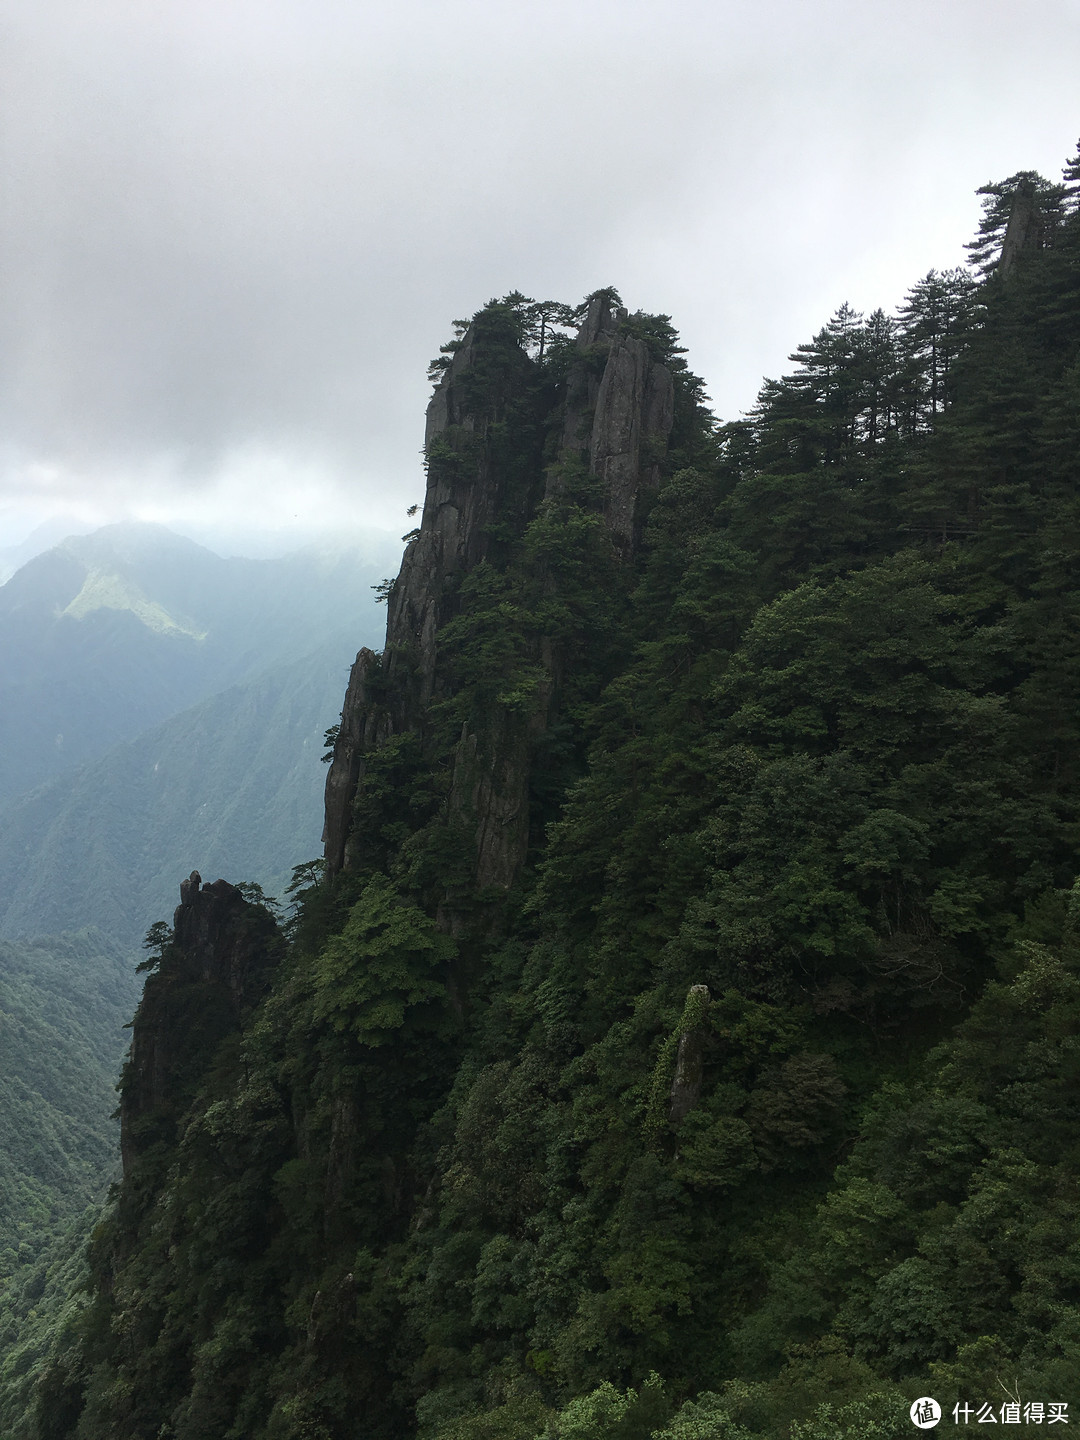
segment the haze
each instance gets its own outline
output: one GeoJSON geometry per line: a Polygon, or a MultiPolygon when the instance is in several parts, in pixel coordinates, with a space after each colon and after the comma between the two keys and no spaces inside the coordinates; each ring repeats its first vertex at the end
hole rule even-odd
{"type": "Polygon", "coordinates": [[[407,529],[403,510],[423,495],[420,455],[427,365],[460,317],[507,290],[575,302],[595,287],[614,283],[630,307],[671,313],[723,419],[749,408],[760,383],[845,300],[862,309],[893,306],[926,270],[959,264],[979,218],[975,187],[1029,167],[1056,179],[1080,132],[1080,2],[889,4],[812,0],[533,3],[529,0],[405,0],[391,9],[334,0],[46,0],[0,7],[0,185],[0,546],[16,544],[44,520],[69,529],[122,518],[156,519],[191,533],[233,535],[239,549],[251,528],[298,537],[331,525],[407,529]]]}

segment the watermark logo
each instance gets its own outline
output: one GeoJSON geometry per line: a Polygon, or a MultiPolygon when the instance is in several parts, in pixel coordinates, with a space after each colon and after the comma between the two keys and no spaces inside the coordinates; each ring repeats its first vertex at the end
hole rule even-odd
{"type": "Polygon", "coordinates": [[[1051,1402],[1033,1401],[1024,1403],[1017,1399],[1012,1399],[995,1407],[993,1403],[959,1402],[953,1407],[953,1423],[1038,1425],[1069,1424],[1068,1402],[1051,1402]]]}
{"type": "MultiPolygon", "coordinates": [[[[1040,1425],[1069,1424],[1068,1402],[1040,1401],[1023,1402],[1017,1397],[1002,1403],[958,1401],[952,1408],[952,1424],[968,1426],[973,1424],[1040,1425]]],[[[908,1409],[911,1421],[918,1429],[932,1429],[942,1420],[942,1407],[931,1397],[925,1396],[915,1400],[908,1409]]]]}

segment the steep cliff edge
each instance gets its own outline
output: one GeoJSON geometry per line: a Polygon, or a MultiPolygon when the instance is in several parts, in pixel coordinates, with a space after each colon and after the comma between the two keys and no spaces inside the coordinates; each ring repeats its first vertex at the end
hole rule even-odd
{"type": "Polygon", "coordinates": [[[263,997],[280,954],[280,937],[272,916],[262,906],[249,903],[238,889],[221,878],[203,887],[197,871],[181,884],[181,902],[175,911],[171,937],[162,936],[160,957],[148,978],[132,1024],[132,1046],[120,1083],[121,1152],[125,1177],[129,1176],[138,1157],[157,1142],[174,1140],[176,1127],[219,1045],[231,1034],[239,1034],[248,1015],[263,997]]]}
{"type": "MultiPolygon", "coordinates": [[[[563,705],[562,676],[571,642],[564,621],[558,537],[549,532],[568,502],[574,502],[577,522],[596,521],[591,538],[595,562],[626,566],[640,539],[642,496],[658,485],[674,417],[673,374],[613,294],[605,290],[586,300],[576,337],[533,359],[523,346],[521,317],[508,302],[492,303],[465,330],[428,406],[425,439],[427,489],[421,525],[410,540],[390,592],[384,655],[361,649],[352,670],[326,787],[325,861],[328,875],[363,869],[367,836],[359,831],[374,756],[404,736],[415,736],[426,759],[442,771],[441,816],[472,857],[470,884],[481,891],[508,891],[522,868],[530,845],[530,789],[539,747],[563,705]],[[467,712],[456,706],[460,727],[450,736],[451,695],[460,695],[478,642],[462,665],[463,632],[462,595],[477,596],[485,585],[495,598],[490,629],[504,628],[501,679],[467,712]],[[551,623],[513,634],[522,588],[549,605],[551,623]]],[[[461,929],[460,908],[444,897],[439,909],[446,929],[461,929]]]]}

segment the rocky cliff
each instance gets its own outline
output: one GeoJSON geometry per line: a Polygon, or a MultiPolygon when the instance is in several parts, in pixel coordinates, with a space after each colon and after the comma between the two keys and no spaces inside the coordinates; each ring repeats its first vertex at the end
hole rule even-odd
{"type": "MultiPolygon", "coordinates": [[[[312,865],[267,1002],[245,1017],[263,971],[230,888],[190,882],[140,1012],[124,1098],[129,1173],[91,1249],[91,1297],[59,1338],[40,1383],[40,1440],[523,1440],[540,1435],[902,1435],[912,1394],[992,1395],[1004,1373],[1027,1395],[1061,1396],[1080,1386],[1074,1355],[1080,1308],[1067,1264],[1080,1176],[1074,1142],[1080,1002],[1077,861],[1078,424],[1068,405],[1080,356],[1080,210],[1043,246],[973,293],[963,276],[920,281],[893,348],[879,345],[881,316],[829,322],[794,375],[768,384],[750,422],[716,431],[664,317],[620,315],[610,294],[592,297],[582,332],[543,349],[537,332],[556,307],[507,296],[465,325],[432,408],[427,512],[392,594],[386,650],[361,656],[346,703],[330,790],[331,882],[312,865]],[[940,358],[919,337],[963,335],[968,304],[978,312],[955,362],[947,415],[934,408],[940,358]],[[959,547],[926,532],[933,516],[972,527],[959,547]],[[906,397],[883,435],[881,396],[906,397]]],[[[1000,185],[986,234],[1004,244],[1010,185],[1000,185]]]]}
{"type": "Polygon", "coordinates": [[[181,904],[175,909],[172,935],[162,938],[160,961],[148,978],[133,1022],[131,1051],[121,1079],[121,1150],[125,1176],[140,1153],[159,1140],[172,1140],[176,1120],[188,1105],[211,1056],[226,1036],[242,1029],[244,1019],[264,995],[280,951],[276,923],[262,906],[249,903],[238,889],[221,878],[203,887],[197,871],[181,883],[181,904]]]}
{"type": "MultiPolygon", "coordinates": [[[[442,701],[462,684],[442,641],[461,610],[461,596],[482,568],[496,575],[528,571],[539,595],[558,594],[557,568],[528,546],[529,526],[557,506],[570,489],[588,494],[615,563],[628,561],[640,539],[642,496],[658,485],[675,413],[673,377],[611,292],[598,292],[582,306],[580,330],[551,363],[528,355],[502,308],[493,302],[466,330],[428,406],[425,439],[427,489],[421,524],[409,541],[390,595],[384,654],[362,648],[353,667],[326,786],[325,860],[329,876],[358,866],[358,820],[372,757],[398,737],[416,735],[429,761],[437,750],[442,701]]],[[[443,815],[455,824],[470,853],[473,885],[482,890],[509,890],[527,856],[530,833],[530,789],[538,744],[560,709],[565,640],[553,631],[532,634],[521,649],[530,673],[528,699],[512,687],[464,718],[443,760],[443,815]]],[[[457,927],[452,904],[440,908],[447,929],[457,927]]]]}

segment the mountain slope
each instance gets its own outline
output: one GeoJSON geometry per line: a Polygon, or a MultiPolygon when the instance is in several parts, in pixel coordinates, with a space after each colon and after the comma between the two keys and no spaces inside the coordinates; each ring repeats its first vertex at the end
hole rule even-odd
{"type": "Polygon", "coordinates": [[[29,562],[0,588],[0,802],[70,770],[232,684],[313,650],[344,616],[376,618],[371,586],[380,578],[386,564],[376,544],[369,559],[355,546],[306,550],[275,560],[224,559],[158,526],[124,524],[69,539],[29,562]]]}
{"type": "Polygon", "coordinates": [[[326,872],[283,937],[227,884],[189,888],[141,1000],[123,1084],[124,1182],[91,1250],[94,1299],[41,1388],[42,1438],[365,1440],[902,1440],[918,1394],[1007,1424],[1076,1393],[1077,1286],[1080,750],[1080,156],[1064,190],[1023,172],[988,190],[982,278],[928,275],[897,317],[839,310],[743,423],[714,426],[667,317],[625,313],[610,290],[587,298],[576,337],[550,338],[571,311],[513,294],[484,307],[451,345],[427,418],[428,491],[422,523],[391,589],[386,650],[361,652],[352,670],[326,791],[326,872]]]}
{"type": "Polygon", "coordinates": [[[76,933],[17,943],[0,941],[0,1433],[11,1434],[31,1399],[32,1384],[46,1355],[51,1327],[86,1269],[82,1257],[89,1228],[84,1212],[95,1215],[117,1170],[116,1079],[128,1037],[124,1027],[139,989],[132,958],[98,931],[84,929],[76,933]]]}
{"type": "Polygon", "coordinates": [[[21,942],[0,941],[0,1187],[0,1262],[8,1274],[13,1264],[34,1259],[58,1228],[100,1194],[102,1179],[115,1165],[115,1125],[108,1118],[115,1106],[113,1089],[126,1039],[123,1029],[138,989],[132,958],[97,930],[85,929],[77,933],[21,942]]]}
{"type": "Polygon", "coordinates": [[[209,879],[224,870],[280,894],[293,866],[319,853],[325,768],[320,763],[322,733],[337,720],[343,679],[351,655],[342,639],[306,657],[216,695],[77,771],[7,804],[0,812],[0,933],[12,936],[59,930],[90,922],[127,947],[137,947],[152,920],[171,917],[180,878],[197,866],[209,879]]]}

